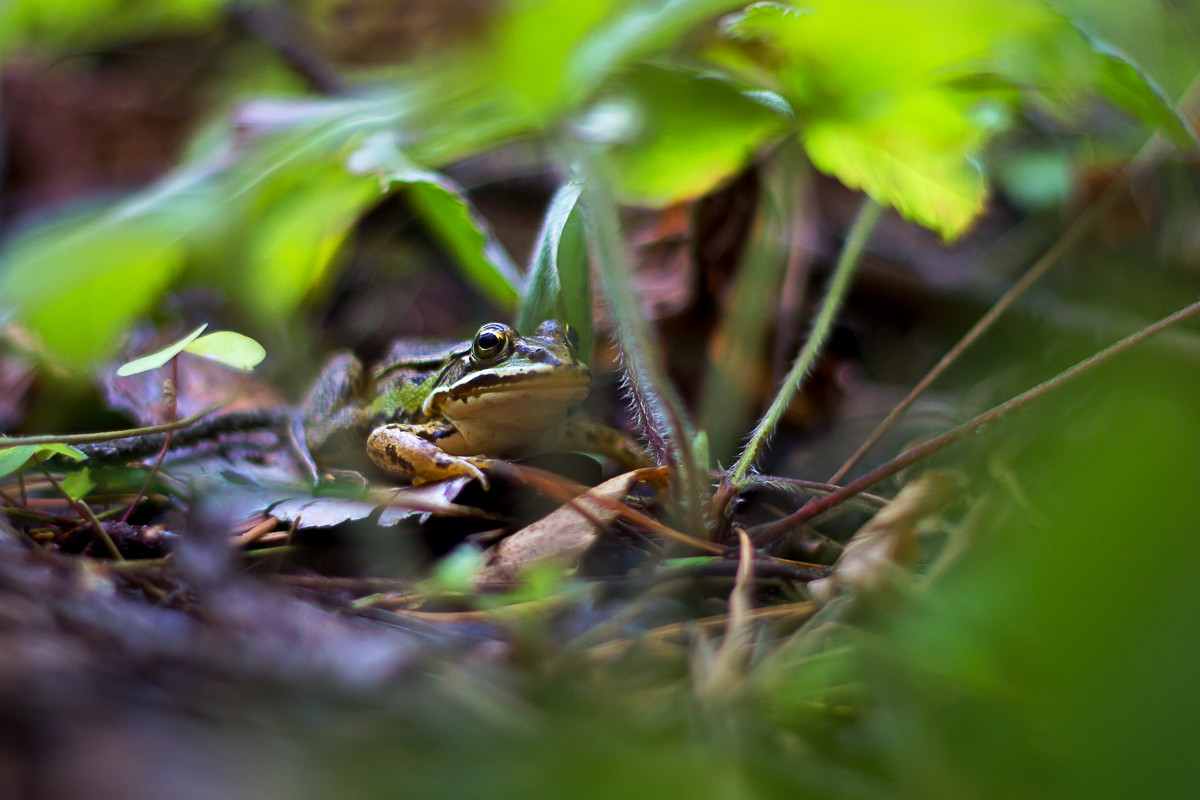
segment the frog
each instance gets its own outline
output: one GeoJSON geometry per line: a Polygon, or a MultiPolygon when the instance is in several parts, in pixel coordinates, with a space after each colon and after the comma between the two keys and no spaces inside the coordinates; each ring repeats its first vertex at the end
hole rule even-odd
{"type": "Polygon", "coordinates": [[[379,468],[417,484],[463,476],[489,487],[487,471],[494,468],[497,458],[511,458],[559,450],[579,450],[608,456],[626,470],[650,465],[642,449],[625,434],[589,419],[574,409],[589,394],[591,373],[579,354],[576,333],[567,324],[551,318],[526,337],[502,322],[484,323],[469,342],[436,343],[420,340],[398,340],[383,358],[368,366],[350,352],[339,353],[328,362],[307,396],[294,431],[301,444],[299,451],[319,456],[332,451],[360,450],[379,468]]]}

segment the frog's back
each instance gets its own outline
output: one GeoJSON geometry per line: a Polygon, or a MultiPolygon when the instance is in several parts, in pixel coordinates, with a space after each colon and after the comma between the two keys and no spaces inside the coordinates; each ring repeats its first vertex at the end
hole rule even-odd
{"type": "Polygon", "coordinates": [[[416,368],[437,369],[447,361],[453,353],[469,349],[470,342],[458,340],[423,338],[395,340],[381,358],[376,360],[371,374],[372,380],[378,380],[391,370],[416,368]]]}
{"type": "Polygon", "coordinates": [[[412,422],[419,418],[422,403],[435,384],[437,377],[452,355],[469,348],[469,342],[432,339],[407,339],[394,342],[382,358],[375,362],[370,373],[371,401],[367,414],[373,426],[390,422],[412,422]]]}

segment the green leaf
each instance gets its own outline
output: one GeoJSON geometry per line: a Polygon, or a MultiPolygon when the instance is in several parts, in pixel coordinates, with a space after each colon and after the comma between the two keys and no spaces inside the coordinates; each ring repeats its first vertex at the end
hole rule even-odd
{"type": "Polygon", "coordinates": [[[0,477],[16,472],[23,467],[38,449],[36,445],[20,445],[0,448],[0,477]]]}
{"type": "Polygon", "coordinates": [[[996,55],[1053,25],[1053,15],[1035,3],[986,0],[969,4],[940,0],[914,4],[897,0],[868,0],[853,4],[813,0],[801,10],[777,4],[757,4],[727,22],[726,28],[735,41],[730,50],[713,49],[713,57],[749,80],[779,93],[804,125],[801,138],[815,166],[950,239],[962,234],[982,209],[988,189],[976,162],[983,146],[998,128],[977,110],[981,100],[990,99],[1004,89],[957,86],[954,76],[976,73],[996,55]]]}
{"type": "Polygon", "coordinates": [[[191,32],[218,22],[225,0],[78,0],[48,3],[41,0],[7,0],[0,4],[0,55],[15,51],[20,44],[32,43],[47,48],[81,48],[113,40],[129,40],[191,32]]]}
{"type": "Polygon", "coordinates": [[[216,361],[239,370],[250,371],[265,358],[266,352],[260,343],[251,338],[232,331],[220,331],[198,338],[185,347],[186,352],[216,361]]]}
{"type": "Polygon", "coordinates": [[[0,294],[14,310],[14,320],[30,328],[51,359],[75,370],[109,354],[133,320],[153,307],[167,286],[180,275],[185,254],[168,222],[158,217],[130,217],[108,213],[97,215],[76,213],[15,240],[3,254],[4,269],[0,274],[0,294]]]}
{"type": "Polygon", "coordinates": [[[378,198],[379,192],[371,182],[347,173],[337,164],[317,164],[305,169],[296,169],[267,181],[256,190],[249,212],[244,263],[229,277],[243,296],[254,299],[248,308],[264,320],[278,320],[291,314],[307,296],[327,278],[343,243],[361,214],[378,198]]]}
{"type": "Polygon", "coordinates": [[[82,451],[70,445],[62,443],[51,443],[38,446],[38,456],[44,458],[48,458],[54,455],[58,455],[77,462],[88,458],[82,451]]]}
{"type": "Polygon", "coordinates": [[[802,140],[814,165],[820,170],[835,175],[849,187],[861,189],[880,203],[892,206],[904,216],[936,231],[946,240],[953,240],[964,232],[983,209],[988,192],[985,179],[978,165],[961,152],[940,150],[917,143],[907,147],[898,143],[900,131],[832,121],[813,122],[804,132],[802,140]]]}
{"type": "Polygon", "coordinates": [[[471,593],[474,588],[473,580],[476,573],[484,564],[483,554],[479,546],[471,543],[463,543],[439,560],[435,566],[428,584],[428,591],[452,593],[471,593]]]}
{"type": "Polygon", "coordinates": [[[654,206],[662,206],[703,195],[744,166],[751,156],[769,137],[782,133],[788,121],[762,104],[745,96],[735,85],[715,78],[699,78],[681,71],[649,67],[636,70],[620,84],[632,97],[640,116],[640,128],[632,141],[612,148],[616,187],[625,201],[654,206]]]}
{"type": "Polygon", "coordinates": [[[516,0],[506,5],[506,12],[498,21],[480,50],[472,54],[461,82],[475,85],[488,102],[485,107],[489,116],[510,116],[535,129],[546,127],[565,114],[575,110],[610,77],[639,58],[666,51],[690,31],[715,16],[742,6],[737,0],[667,0],[663,2],[624,2],[620,0],[576,0],[568,4],[554,0],[516,0]]]}
{"type": "Polygon", "coordinates": [[[96,486],[90,476],[89,469],[85,468],[71,472],[62,480],[61,485],[64,492],[72,499],[80,499],[90,492],[96,486]]]}
{"type": "Polygon", "coordinates": [[[408,159],[398,146],[395,134],[385,132],[372,136],[349,159],[347,167],[356,174],[375,174],[384,186],[400,184],[405,186],[410,203],[442,245],[454,255],[469,277],[482,289],[499,302],[512,306],[517,301],[523,281],[518,269],[485,220],[477,214],[458,185],[441,174],[421,168],[408,159]]]}
{"type": "Polygon", "coordinates": [[[582,219],[577,205],[583,186],[577,183],[568,183],[561,187],[551,200],[534,246],[529,283],[521,305],[517,326],[520,331],[528,334],[542,321],[552,318],[563,320],[575,329],[580,337],[580,350],[586,359],[592,351],[592,321],[589,268],[582,219]]]}
{"type": "Polygon", "coordinates": [[[48,458],[56,455],[60,455],[75,461],[80,461],[86,458],[85,454],[72,446],[60,443],[52,443],[45,445],[18,445],[6,447],[0,447],[0,477],[13,473],[23,468],[31,457],[48,458]]]}
{"type": "Polygon", "coordinates": [[[201,325],[186,336],[160,350],[125,363],[117,371],[117,375],[125,377],[160,368],[181,352],[200,336],[207,327],[207,323],[201,325]]]}
{"type": "Polygon", "coordinates": [[[1111,46],[1081,31],[1094,50],[1105,59],[1097,81],[1097,89],[1106,99],[1135,116],[1150,127],[1160,129],[1175,143],[1194,149],[1200,147],[1200,142],[1188,121],[1180,115],[1174,104],[1152,78],[1123,54],[1111,46]]]}

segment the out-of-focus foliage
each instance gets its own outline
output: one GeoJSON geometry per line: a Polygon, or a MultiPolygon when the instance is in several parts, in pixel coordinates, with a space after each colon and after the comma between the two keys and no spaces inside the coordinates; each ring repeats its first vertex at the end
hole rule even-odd
{"type": "Polygon", "coordinates": [[[177,33],[216,23],[227,0],[81,0],[57,0],[53,2],[38,0],[10,0],[0,5],[0,57],[17,46],[32,43],[49,48],[67,48],[107,42],[126,37],[177,33]]]}
{"type": "MultiPolygon", "coordinates": [[[[51,361],[82,368],[111,353],[124,333],[177,285],[217,286],[259,329],[274,329],[327,287],[360,219],[387,196],[401,194],[421,225],[486,296],[519,310],[523,331],[554,315],[590,332],[587,198],[605,211],[609,251],[620,251],[614,204],[588,187],[579,163],[598,164],[619,199],[656,207],[702,195],[757,157],[767,186],[717,334],[701,412],[716,454],[728,453],[752,412],[752,354],[762,350],[785,272],[802,158],[951,240],[973,224],[994,182],[1022,210],[1058,210],[1086,166],[1127,157],[1159,126],[1184,148],[1192,138],[1171,107],[1198,67],[1181,4],[1163,2],[818,0],[798,6],[720,2],[518,1],[504,4],[480,39],[434,63],[372,74],[343,98],[253,100],[203,126],[177,169],[153,185],[116,202],[86,204],[27,226],[0,250],[0,311],[34,333],[51,361]],[[500,146],[533,144],[549,152],[564,181],[543,220],[527,276],[520,275],[464,189],[439,171],[500,146]]],[[[354,684],[352,724],[325,716],[324,698],[282,716],[309,721],[315,744],[289,728],[258,747],[244,747],[221,726],[256,725],[268,715],[246,712],[227,724],[219,701],[188,718],[187,726],[214,724],[222,767],[200,776],[277,777],[289,796],[522,796],[882,797],[1187,796],[1196,786],[1195,686],[1199,506],[1193,500],[1200,426],[1191,339],[1169,356],[1128,363],[1004,424],[1002,443],[975,436],[977,509],[942,531],[948,542],[922,575],[847,609],[835,601],[812,626],[779,647],[765,635],[728,693],[700,696],[691,680],[716,658],[708,634],[690,626],[675,638],[638,638],[670,599],[665,593],[576,635],[526,609],[511,618],[515,670],[506,673],[487,653],[414,670],[377,703],[373,683],[354,684]],[[600,630],[629,631],[624,659],[598,654],[600,630]],[[545,656],[557,635],[579,638],[545,656]],[[411,688],[433,673],[436,692],[411,688]]],[[[57,3],[18,0],[0,9],[0,49],[31,43],[63,48],[213,21],[217,3],[57,3]]],[[[362,680],[385,649],[322,656],[308,629],[279,636],[277,647],[328,666],[320,680],[339,689],[337,664],[362,680]]],[[[83,456],[72,448],[0,443],[0,477],[38,458],[83,456]]],[[[269,704],[259,685],[293,674],[241,647],[254,681],[220,679],[269,704]]],[[[1008,340],[999,350],[1047,368],[1065,336],[1008,340]]],[[[447,559],[430,588],[464,592],[476,555],[447,559]]],[[[553,600],[587,586],[546,571],[524,600],[553,600]]],[[[230,582],[195,600],[228,615],[245,586],[230,582]]],[[[149,657],[138,681],[180,661],[181,621],[163,655],[149,657]]],[[[1194,215],[1183,214],[1170,245],[1195,257],[1194,215]]],[[[64,488],[77,498],[105,480],[99,471],[76,470],[64,488]]],[[[287,617],[274,606],[234,617],[237,630],[287,617]]],[[[91,599],[100,604],[133,601],[108,586],[91,599]]],[[[1193,178],[1181,170],[1179,191],[1195,203],[1193,178]]],[[[401,618],[395,628],[423,635],[417,620],[401,618]]],[[[112,747],[112,758],[129,752],[144,767],[140,748],[112,747]]],[[[989,366],[982,390],[1007,379],[989,366]]],[[[205,620],[204,644],[223,634],[205,620]]]]}
{"type": "MultiPolygon", "coordinates": [[[[1097,96],[1125,106],[1150,127],[1162,125],[1184,137],[1170,106],[1143,74],[1094,33],[1089,40],[1050,7],[1035,2],[815,2],[799,8],[762,3],[743,10],[731,2],[620,3],[604,0],[570,4],[526,0],[501,6],[480,40],[427,64],[406,66],[341,99],[255,101],[205,128],[180,167],[157,184],[115,204],[78,210],[14,236],[2,252],[0,296],[55,362],[78,368],[111,353],[124,329],[157,305],[165,290],[183,279],[222,287],[264,331],[322,290],[355,223],[387,194],[403,190],[424,224],[482,290],[503,305],[513,306],[523,283],[511,261],[453,183],[435,172],[452,162],[507,143],[537,138],[570,153],[578,145],[604,146],[615,191],[626,200],[659,205],[704,194],[787,131],[797,132],[814,164],[951,239],[965,231],[983,207],[989,187],[980,161],[984,150],[1027,105],[1065,117],[1087,111],[1097,96]],[[724,12],[735,12],[718,26],[711,21],[724,12]]],[[[18,3],[7,12],[26,21],[8,28],[12,44],[49,40],[37,32],[83,30],[104,4],[62,6],[62,17],[42,16],[38,4],[18,3]]],[[[122,34],[153,29],[163,19],[196,20],[213,14],[213,4],[167,3],[122,16],[122,34]]]]}
{"type": "Polygon", "coordinates": [[[1007,126],[1020,101],[1051,102],[1062,112],[1098,94],[1130,108],[1153,127],[1165,125],[1182,140],[1189,137],[1168,103],[1140,73],[1111,53],[1096,52],[1101,42],[1088,42],[1043,3],[1005,0],[965,3],[943,0],[915,4],[878,0],[854,4],[820,0],[797,7],[760,3],[728,21],[728,30],[743,47],[717,49],[713,56],[754,81],[765,82],[791,102],[802,123],[801,136],[813,164],[951,239],[961,234],[981,212],[989,189],[978,160],[985,145],[1007,126]]]}
{"type": "Polygon", "coordinates": [[[612,154],[618,191],[626,201],[650,205],[660,205],[702,195],[739,169],[768,138],[782,131],[787,121],[781,115],[739,92],[738,87],[723,80],[699,78],[691,73],[647,67],[621,78],[613,93],[630,104],[631,126],[626,143],[618,143],[612,154]]]}
{"type": "MultiPolygon", "coordinates": [[[[857,773],[881,780],[888,793],[919,797],[1065,797],[1186,796],[1197,779],[1194,719],[1200,708],[1191,670],[1200,646],[1194,633],[1179,635],[1200,610],[1200,588],[1182,566],[1200,557],[1200,512],[1189,499],[1189,483],[1200,471],[1200,459],[1189,444],[1200,432],[1190,406],[1200,400],[1196,376],[1167,375],[1163,358],[1139,364],[1124,363],[1090,382],[1082,395],[1055,400],[1006,424],[1007,454],[993,453],[983,501],[954,534],[940,562],[922,584],[861,609],[871,621],[864,626],[830,625],[825,636],[808,636],[775,652],[758,674],[761,711],[803,740],[823,742],[823,763],[871,765],[857,773]],[[1103,412],[1080,413],[1086,398],[1104,397],[1103,412]],[[1103,442],[1104,458],[1080,444],[1081,440],[1103,442]],[[849,707],[864,711],[856,720],[841,715],[849,707]]],[[[804,785],[806,767],[798,762],[794,777],[804,785]]]]}

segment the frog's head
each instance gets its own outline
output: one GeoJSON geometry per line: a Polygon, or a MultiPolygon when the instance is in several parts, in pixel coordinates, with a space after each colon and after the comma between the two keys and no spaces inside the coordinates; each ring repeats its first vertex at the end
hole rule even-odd
{"type": "Polygon", "coordinates": [[[442,417],[451,421],[464,437],[482,449],[499,451],[517,449],[541,432],[562,425],[569,408],[587,396],[591,372],[578,356],[575,334],[565,323],[549,319],[540,325],[531,336],[521,336],[511,327],[498,323],[488,323],[481,327],[468,347],[453,354],[424,403],[423,412],[428,417],[442,417]]]}

